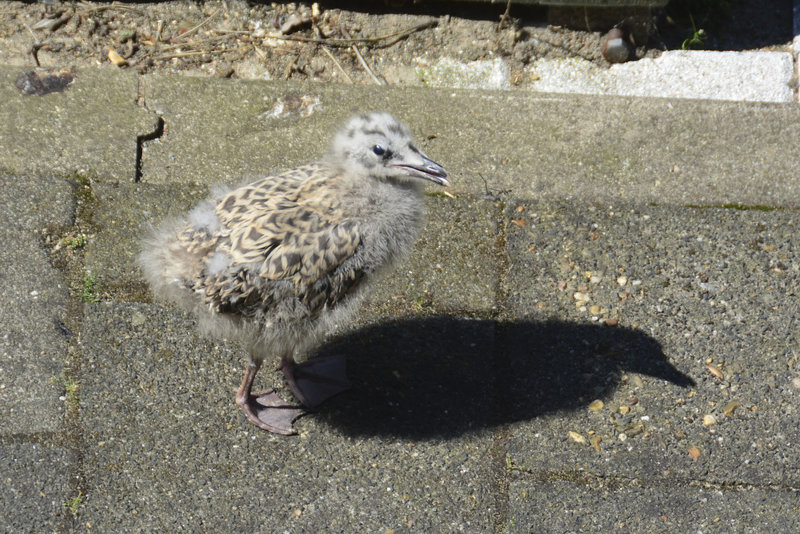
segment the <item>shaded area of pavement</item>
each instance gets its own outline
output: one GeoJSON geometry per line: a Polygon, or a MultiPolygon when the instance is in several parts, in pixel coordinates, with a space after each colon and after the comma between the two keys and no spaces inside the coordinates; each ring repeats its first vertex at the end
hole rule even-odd
{"type": "MultiPolygon", "coordinates": [[[[93,92],[120,103],[63,126],[75,133],[61,145],[59,158],[35,162],[11,154],[31,139],[3,136],[10,149],[0,155],[3,213],[2,364],[0,368],[0,469],[10,488],[0,500],[0,530],[109,531],[193,530],[554,532],[582,530],[683,531],[798,530],[800,368],[798,362],[798,163],[791,150],[800,123],[796,106],[364,88],[151,77],[104,84],[97,70],[61,93],[25,98],[10,95],[0,114],[44,121],[93,92]],[[283,438],[251,429],[232,400],[246,361],[238,347],[197,337],[192,317],[153,302],[133,261],[143,230],[196,204],[215,185],[304,162],[323,153],[329,131],[350,111],[383,108],[407,120],[430,154],[455,174],[454,198],[430,194],[428,223],[412,256],[380,280],[352,325],[332,334],[318,352],[346,354],[354,388],[297,422],[300,436],[283,438]],[[114,124],[127,144],[126,157],[112,165],[99,155],[112,150],[103,130],[83,127],[84,121],[114,124]],[[160,138],[145,138],[162,124],[160,138]]],[[[264,386],[285,388],[278,371],[259,376],[264,386]]],[[[14,69],[1,69],[5,81],[14,81],[14,69]]]]}

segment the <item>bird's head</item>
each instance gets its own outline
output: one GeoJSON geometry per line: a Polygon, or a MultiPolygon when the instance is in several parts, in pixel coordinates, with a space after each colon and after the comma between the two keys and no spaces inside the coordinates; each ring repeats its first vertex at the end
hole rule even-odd
{"type": "Polygon", "coordinates": [[[371,177],[405,183],[426,180],[444,186],[450,185],[444,168],[430,159],[416,147],[407,128],[395,118],[387,113],[370,113],[353,117],[339,133],[335,136],[330,156],[333,162],[355,176],[371,177]]]}

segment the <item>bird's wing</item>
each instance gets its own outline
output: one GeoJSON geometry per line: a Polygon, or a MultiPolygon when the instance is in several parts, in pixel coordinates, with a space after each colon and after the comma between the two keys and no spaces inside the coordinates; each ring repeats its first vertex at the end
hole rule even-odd
{"type": "Polygon", "coordinates": [[[331,208],[320,193],[322,184],[332,185],[329,180],[314,180],[314,175],[321,175],[324,169],[311,165],[280,176],[267,178],[231,193],[218,204],[217,215],[229,233],[232,266],[260,264],[259,275],[270,280],[292,279],[302,284],[312,283],[332,271],[355,253],[361,241],[361,235],[357,223],[331,208]]]}
{"type": "Polygon", "coordinates": [[[246,227],[231,228],[231,247],[232,265],[260,264],[259,275],[271,280],[291,279],[304,285],[312,284],[335,269],[354,254],[362,240],[356,223],[348,220],[338,223],[331,223],[312,211],[299,207],[282,212],[274,212],[254,218],[246,227]]]}

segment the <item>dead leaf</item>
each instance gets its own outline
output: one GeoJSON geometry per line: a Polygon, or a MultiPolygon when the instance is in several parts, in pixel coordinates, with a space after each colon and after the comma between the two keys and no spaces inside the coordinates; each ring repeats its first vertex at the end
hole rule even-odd
{"type": "Polygon", "coordinates": [[[706,368],[711,374],[717,378],[721,379],[725,378],[723,373],[720,369],[712,365],[707,365],[706,368]]]}
{"type": "Polygon", "coordinates": [[[128,62],[113,49],[109,49],[108,57],[111,62],[118,67],[121,67],[126,65],[128,62]]]}

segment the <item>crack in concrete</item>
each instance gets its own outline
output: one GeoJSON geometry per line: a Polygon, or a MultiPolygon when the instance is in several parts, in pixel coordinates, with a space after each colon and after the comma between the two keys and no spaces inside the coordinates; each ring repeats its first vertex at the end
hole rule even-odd
{"type": "Polygon", "coordinates": [[[165,123],[163,118],[155,114],[158,116],[157,125],[154,131],[150,133],[137,136],[135,171],[135,176],[134,181],[139,184],[142,180],[143,170],[143,154],[145,143],[159,138],[163,135],[165,123]]]}
{"type": "Polygon", "coordinates": [[[148,112],[156,116],[157,120],[156,128],[152,132],[137,136],[134,183],[139,183],[142,181],[143,171],[143,153],[146,143],[162,137],[165,129],[165,122],[162,116],[148,107],[147,104],[141,76],[137,77],[137,104],[148,112]]]}

